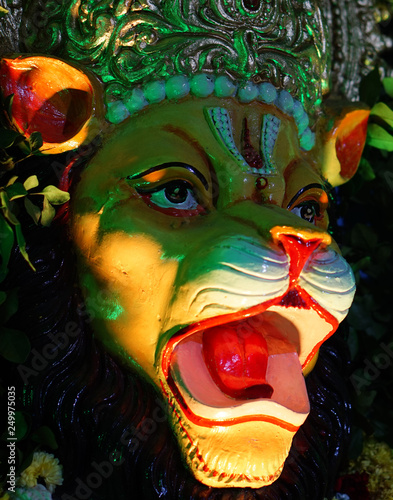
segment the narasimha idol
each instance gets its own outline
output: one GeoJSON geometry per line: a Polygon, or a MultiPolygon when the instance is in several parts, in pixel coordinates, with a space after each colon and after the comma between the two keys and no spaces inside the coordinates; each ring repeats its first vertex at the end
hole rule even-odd
{"type": "MultiPolygon", "coordinates": [[[[332,496],[334,483],[348,436],[349,405],[345,381],[345,348],[332,337],[349,310],[355,291],[354,276],[330,234],[328,211],[330,191],[354,176],[364,145],[369,111],[355,100],[360,76],[369,70],[382,41],[375,32],[372,4],[342,1],[286,0],[36,1],[13,3],[3,23],[4,46],[0,80],[9,128],[39,140],[39,154],[20,162],[1,179],[13,183],[15,174],[35,193],[50,182],[70,194],[70,201],[60,207],[50,229],[22,223],[31,268],[15,250],[3,286],[18,288],[19,312],[10,321],[12,327],[28,333],[32,348],[25,362],[13,368],[21,409],[30,415],[32,429],[49,426],[58,444],[55,454],[63,468],[64,481],[53,492],[54,499],[282,499],[317,500],[332,496]]],[[[39,217],[28,204],[29,215],[39,217]]]]}

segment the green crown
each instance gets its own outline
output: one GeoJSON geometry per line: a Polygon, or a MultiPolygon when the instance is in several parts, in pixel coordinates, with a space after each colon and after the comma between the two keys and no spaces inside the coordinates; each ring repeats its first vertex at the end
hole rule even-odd
{"type": "Polygon", "coordinates": [[[300,101],[309,112],[320,105],[322,96],[328,89],[329,59],[325,25],[319,4],[316,0],[292,1],[284,0],[143,0],[139,2],[130,0],[65,0],[61,2],[32,0],[25,11],[21,37],[29,51],[55,54],[65,58],[81,62],[96,73],[107,86],[107,97],[126,95],[133,87],[156,80],[167,79],[176,75],[192,76],[198,74],[224,75],[238,83],[250,81],[255,84],[269,80],[277,89],[285,89],[300,101]],[[37,29],[37,14],[46,19],[45,29],[37,29]]]}

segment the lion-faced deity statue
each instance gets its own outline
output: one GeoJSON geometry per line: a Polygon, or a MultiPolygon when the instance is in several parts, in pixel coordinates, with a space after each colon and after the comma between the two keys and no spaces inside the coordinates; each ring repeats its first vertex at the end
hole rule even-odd
{"type": "Polygon", "coordinates": [[[20,35],[9,36],[10,25],[5,25],[8,44],[0,69],[0,86],[5,97],[13,94],[12,125],[28,137],[37,130],[43,136],[42,155],[31,169],[61,173],[60,186],[71,193],[70,203],[41,239],[31,235],[30,251],[38,272],[26,271],[17,281],[26,314],[17,321],[29,323],[36,350],[19,372],[26,386],[24,401],[36,420],[56,428],[66,480],[58,498],[175,499],[278,498],[321,499],[331,494],[343,444],[348,434],[348,406],[339,346],[330,339],[349,310],[355,291],[354,276],[329,232],[329,191],[354,175],[365,141],[368,112],[363,106],[343,102],[343,97],[355,98],[365,54],[379,49],[373,26],[371,5],[343,1],[289,0],[186,0],[100,1],[68,0],[13,3],[11,10],[20,35]],[[27,299],[40,286],[36,300],[27,299]],[[37,356],[46,363],[38,370],[37,356]]]}

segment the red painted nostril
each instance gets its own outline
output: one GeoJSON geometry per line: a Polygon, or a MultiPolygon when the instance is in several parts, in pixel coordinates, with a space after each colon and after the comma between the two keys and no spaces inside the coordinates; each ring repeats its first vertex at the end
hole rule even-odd
{"type": "Polygon", "coordinates": [[[290,269],[289,273],[291,286],[295,285],[301,272],[312,253],[323,243],[323,237],[319,238],[305,239],[294,235],[281,233],[278,237],[278,241],[281,243],[289,257],[290,261],[290,269]]]}

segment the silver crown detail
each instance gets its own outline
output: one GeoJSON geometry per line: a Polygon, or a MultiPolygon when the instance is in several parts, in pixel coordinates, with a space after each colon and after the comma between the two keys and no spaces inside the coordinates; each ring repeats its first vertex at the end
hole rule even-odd
{"type": "Polygon", "coordinates": [[[132,87],[152,81],[179,75],[193,76],[199,73],[227,76],[236,82],[251,80],[255,83],[269,81],[277,88],[284,88],[311,110],[321,102],[322,94],[328,90],[328,46],[326,36],[327,31],[318,1],[314,0],[174,0],[103,0],[99,1],[83,0],[45,1],[32,0],[25,12],[22,24],[22,38],[29,52],[54,54],[81,62],[98,74],[107,85],[109,94],[120,96],[132,87]],[[37,29],[34,24],[38,12],[47,20],[45,29],[37,29]]]}

